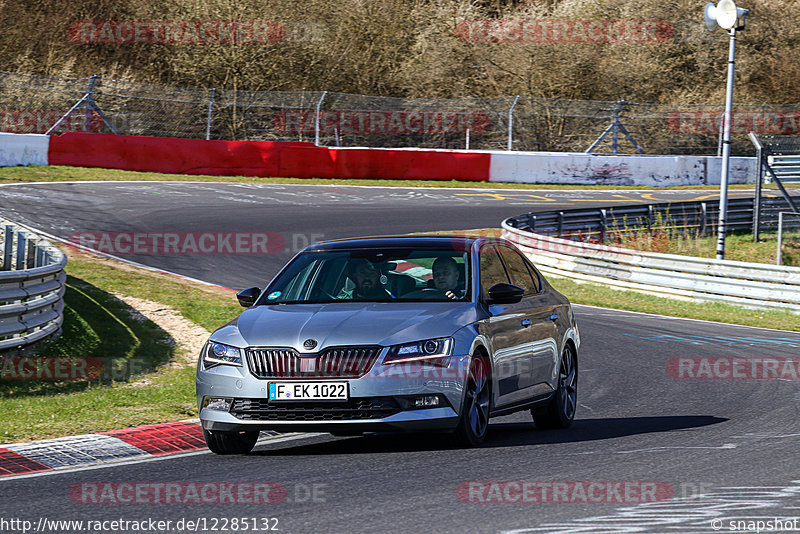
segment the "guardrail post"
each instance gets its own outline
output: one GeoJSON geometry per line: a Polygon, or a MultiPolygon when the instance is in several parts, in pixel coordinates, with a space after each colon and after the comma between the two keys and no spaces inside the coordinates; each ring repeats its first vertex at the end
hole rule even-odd
{"type": "Polygon", "coordinates": [[[17,235],[16,265],[15,266],[16,270],[23,270],[25,267],[24,259],[25,261],[26,239],[26,235],[20,231],[17,235]]]}
{"type": "Polygon", "coordinates": [[[39,267],[43,265],[45,265],[44,264],[43,260],[45,255],[44,252],[45,252],[43,248],[38,244],[36,245],[35,254],[35,260],[34,267],[39,267]]]}
{"type": "Polygon", "coordinates": [[[13,227],[9,225],[6,225],[4,235],[4,250],[2,268],[3,271],[7,271],[12,269],[13,242],[14,232],[13,227]]]}
{"type": "Polygon", "coordinates": [[[33,240],[29,239],[27,243],[26,262],[26,269],[30,269],[35,267],[36,253],[36,244],[33,240]]]}
{"type": "Polygon", "coordinates": [[[605,244],[606,240],[607,222],[607,216],[606,209],[600,209],[600,228],[601,226],[600,235],[600,239],[601,243],[605,244]]]}
{"type": "Polygon", "coordinates": [[[527,217],[528,221],[528,226],[531,230],[535,230],[536,225],[537,217],[534,213],[529,213],[527,217]]]}
{"type": "Polygon", "coordinates": [[[701,209],[701,213],[700,234],[701,236],[705,235],[707,228],[707,221],[708,211],[706,202],[700,202],[701,209]]]}
{"type": "Polygon", "coordinates": [[[558,212],[557,227],[557,232],[559,237],[563,236],[562,235],[563,229],[563,222],[564,214],[563,210],[558,212]]]}

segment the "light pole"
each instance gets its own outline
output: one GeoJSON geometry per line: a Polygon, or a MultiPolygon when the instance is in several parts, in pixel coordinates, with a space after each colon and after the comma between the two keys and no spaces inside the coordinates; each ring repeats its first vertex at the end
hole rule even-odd
{"type": "Polygon", "coordinates": [[[729,31],[729,47],[725,110],[723,117],[723,137],[720,194],[720,206],[716,258],[720,260],[724,259],[727,219],[729,165],[731,146],[732,105],[734,83],[736,34],[736,30],[744,30],[745,24],[745,18],[749,11],[736,6],[733,0],[720,0],[716,7],[712,2],[707,3],[705,9],[705,24],[707,29],[713,32],[717,26],[729,31]]]}

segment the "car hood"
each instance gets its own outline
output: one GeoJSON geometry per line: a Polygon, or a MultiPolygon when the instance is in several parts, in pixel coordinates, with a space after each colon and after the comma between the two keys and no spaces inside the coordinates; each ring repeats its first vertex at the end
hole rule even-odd
{"type": "Polygon", "coordinates": [[[478,320],[474,303],[394,303],[346,303],[267,305],[247,309],[234,321],[216,331],[212,336],[212,340],[236,346],[269,346],[292,347],[301,352],[317,352],[327,347],[349,345],[389,345],[451,335],[459,329],[478,320]],[[317,346],[310,351],[303,348],[303,342],[308,339],[317,340],[317,346]]]}

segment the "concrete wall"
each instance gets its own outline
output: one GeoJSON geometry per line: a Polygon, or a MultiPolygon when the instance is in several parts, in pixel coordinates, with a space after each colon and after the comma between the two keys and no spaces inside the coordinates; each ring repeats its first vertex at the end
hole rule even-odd
{"type": "Polygon", "coordinates": [[[49,136],[38,134],[24,134],[0,133],[0,166],[8,166],[31,165],[44,166],[48,165],[49,136]]]}
{"type": "MultiPolygon", "coordinates": [[[[505,152],[497,151],[492,153],[490,169],[490,181],[525,183],[547,183],[592,185],[597,184],[627,186],[663,186],[720,184],[722,158],[709,156],[595,155],[581,153],[535,152],[505,152]]],[[[729,184],[755,183],[757,170],[756,158],[732,157],[729,184]]]]}

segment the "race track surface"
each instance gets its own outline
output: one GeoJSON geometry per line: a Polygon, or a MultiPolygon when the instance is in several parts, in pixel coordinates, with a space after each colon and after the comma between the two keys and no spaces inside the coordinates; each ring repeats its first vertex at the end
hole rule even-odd
{"type": "MultiPolygon", "coordinates": [[[[155,519],[175,522],[208,518],[277,518],[281,533],[360,532],[682,532],[732,532],[727,521],[800,517],[800,482],[797,362],[800,351],[800,334],[576,306],[581,331],[579,409],[573,428],[562,431],[538,431],[527,412],[492,420],[487,444],[474,450],[454,449],[443,436],[418,434],[335,438],[327,434],[298,436],[261,443],[250,456],[221,457],[205,452],[171,456],[162,459],[1,479],[2,517],[33,520],[155,519]],[[250,504],[246,495],[225,503],[187,504],[148,501],[115,503],[107,483],[138,483],[149,489],[179,482],[183,491],[175,499],[186,499],[186,484],[277,483],[287,494],[272,504],[250,504]],[[658,502],[643,502],[636,488],[657,488],[658,502]],[[539,488],[523,497],[517,487],[539,488]]],[[[5,216],[66,239],[75,232],[275,232],[283,237],[285,248],[273,255],[138,255],[125,258],[230,287],[264,284],[303,240],[418,231],[497,227],[501,219],[530,210],[605,205],[618,201],[685,200],[705,195],[709,192],[659,192],[557,191],[519,193],[548,199],[514,196],[506,191],[326,187],[237,184],[85,183],[4,186],[0,190],[0,206],[5,216]]]]}

